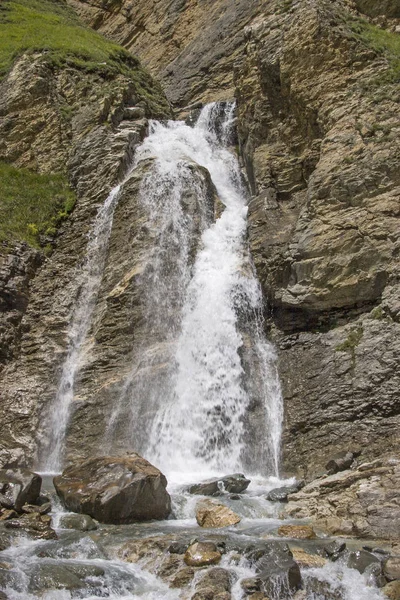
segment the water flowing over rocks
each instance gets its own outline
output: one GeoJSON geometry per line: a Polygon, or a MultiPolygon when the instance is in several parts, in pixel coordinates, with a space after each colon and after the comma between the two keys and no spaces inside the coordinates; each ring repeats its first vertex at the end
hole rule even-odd
{"type": "Polygon", "coordinates": [[[242,474],[233,474],[235,475],[230,475],[219,478],[211,479],[210,480],[189,486],[187,490],[190,494],[211,496],[218,495],[224,492],[236,494],[239,494],[246,490],[251,481],[242,474]]]}
{"type": "Polygon", "coordinates": [[[100,522],[117,524],[156,519],[165,519],[171,511],[170,497],[166,490],[167,481],[160,471],[136,453],[120,457],[98,457],[66,468],[61,475],[54,478],[54,484],[58,495],[66,508],[75,512],[87,514],[100,522]]]}

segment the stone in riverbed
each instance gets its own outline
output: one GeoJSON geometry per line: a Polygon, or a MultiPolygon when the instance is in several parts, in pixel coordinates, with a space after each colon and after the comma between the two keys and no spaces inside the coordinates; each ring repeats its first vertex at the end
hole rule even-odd
{"type": "Polygon", "coordinates": [[[97,457],[69,467],[59,476],[54,478],[55,489],[63,504],[68,510],[89,515],[102,523],[119,524],[156,519],[161,520],[166,518],[170,514],[171,508],[170,496],[166,490],[167,481],[164,475],[155,467],[136,453],[132,453],[122,456],[115,456],[97,457]]]}
{"type": "Polygon", "coordinates": [[[301,568],[322,567],[327,563],[327,559],[324,558],[315,554],[311,554],[307,552],[301,548],[290,548],[294,559],[301,568]]]}
{"type": "Polygon", "coordinates": [[[390,582],[382,588],[382,591],[385,596],[390,600],[400,600],[400,580],[390,582]]]}
{"type": "Polygon", "coordinates": [[[207,528],[220,528],[230,526],[239,523],[241,519],[239,516],[226,506],[222,504],[208,499],[205,499],[198,502],[196,506],[196,519],[199,526],[207,528]]]}
{"type": "Polygon", "coordinates": [[[277,595],[284,597],[289,596],[301,587],[302,581],[299,565],[295,561],[288,545],[284,543],[272,542],[264,546],[264,554],[256,563],[257,576],[262,582],[261,590],[267,595],[277,595]]]}
{"type": "Polygon", "coordinates": [[[81,514],[67,514],[60,517],[59,527],[66,529],[73,529],[81,531],[89,531],[96,530],[97,526],[93,519],[89,515],[81,514]]]}
{"type": "Polygon", "coordinates": [[[400,580],[400,556],[394,556],[387,559],[384,564],[384,574],[386,578],[390,581],[396,580],[400,580]]]}
{"type": "Polygon", "coordinates": [[[4,469],[0,470],[0,505],[8,509],[13,509],[20,513],[24,504],[35,503],[39,497],[42,480],[39,475],[28,470],[22,469],[4,469]]]}
{"type": "Polygon", "coordinates": [[[215,478],[196,484],[190,486],[186,489],[190,494],[212,496],[221,494],[221,492],[226,492],[235,494],[239,494],[246,490],[250,483],[250,481],[244,475],[239,473],[225,476],[221,478],[215,478]]]}
{"type": "Polygon", "coordinates": [[[8,529],[20,529],[27,535],[36,539],[57,539],[57,534],[51,526],[51,517],[47,515],[41,515],[38,513],[32,513],[30,514],[25,514],[17,519],[12,519],[5,522],[5,527],[8,529]]]}
{"type": "Polygon", "coordinates": [[[228,570],[218,567],[207,570],[201,579],[198,580],[195,587],[195,593],[191,598],[194,600],[230,600],[231,596],[230,592],[231,586],[231,576],[228,570]]]}
{"type": "Polygon", "coordinates": [[[317,537],[312,527],[308,525],[284,525],[278,528],[278,535],[282,537],[286,537],[294,539],[313,539],[317,537]]]}
{"type": "Polygon", "coordinates": [[[217,564],[221,559],[221,553],[217,549],[216,545],[212,542],[197,542],[188,547],[184,557],[184,561],[188,566],[199,567],[217,564]]]}

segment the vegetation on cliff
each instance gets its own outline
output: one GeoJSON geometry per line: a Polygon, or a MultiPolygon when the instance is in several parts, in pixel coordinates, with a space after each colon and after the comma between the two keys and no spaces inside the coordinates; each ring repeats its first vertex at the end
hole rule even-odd
{"type": "Polygon", "coordinates": [[[11,240],[27,241],[31,246],[40,247],[55,233],[58,226],[73,208],[75,201],[75,195],[70,189],[64,177],[59,174],[38,174],[25,169],[18,169],[10,165],[0,162],[0,242],[11,240]]]}

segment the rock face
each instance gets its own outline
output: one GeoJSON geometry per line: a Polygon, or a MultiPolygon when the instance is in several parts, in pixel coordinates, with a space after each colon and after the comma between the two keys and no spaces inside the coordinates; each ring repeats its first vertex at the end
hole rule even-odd
{"type": "Polygon", "coordinates": [[[167,481],[161,472],[137,454],[132,454],[121,457],[103,457],[95,458],[68,468],[61,475],[54,478],[54,485],[61,500],[66,508],[75,512],[87,514],[100,522],[116,524],[167,518],[171,509],[170,497],[166,490],[167,481]]]}
{"type": "Polygon", "coordinates": [[[211,500],[200,500],[196,506],[196,518],[197,522],[201,527],[210,528],[221,528],[237,524],[242,519],[230,509],[224,505],[211,500]]]}
{"type": "Polygon", "coordinates": [[[319,478],[306,485],[302,490],[290,496],[285,512],[287,516],[298,518],[312,518],[314,522],[322,528],[332,534],[340,534],[383,539],[398,539],[400,535],[400,519],[396,499],[398,492],[400,469],[397,461],[390,459],[360,465],[358,469],[345,471],[332,475],[319,478]]]}

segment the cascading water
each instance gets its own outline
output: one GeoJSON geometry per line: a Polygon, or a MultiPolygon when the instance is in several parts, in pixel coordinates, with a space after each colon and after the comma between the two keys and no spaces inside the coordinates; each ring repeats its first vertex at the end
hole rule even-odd
{"type": "Polygon", "coordinates": [[[154,352],[141,351],[111,418],[108,436],[110,441],[127,421],[127,405],[131,410],[127,447],[135,447],[169,474],[189,475],[194,472],[226,472],[246,467],[277,475],[278,469],[282,404],[273,348],[265,339],[261,320],[262,298],[246,244],[246,196],[237,160],[227,147],[233,121],[234,105],[209,104],[202,111],[194,128],[180,122],[152,123],[150,134],[136,153],[137,162],[151,158],[155,163],[142,184],[141,198],[147,209],[150,224],[158,226],[158,237],[142,280],[148,329],[146,339],[157,338],[158,345],[163,342],[163,360],[154,352]],[[199,183],[199,175],[205,168],[211,180],[209,185],[217,195],[221,214],[214,223],[210,219],[210,189],[199,183]],[[200,221],[194,228],[194,218],[186,208],[183,190],[189,186],[196,192],[196,213],[200,221]],[[251,438],[248,410],[258,401],[258,417],[262,415],[264,422],[257,425],[257,440],[251,438]],[[153,367],[163,362],[169,365],[160,370],[153,367]],[[196,245],[193,241],[195,229],[199,238],[196,245]]]}
{"type": "Polygon", "coordinates": [[[41,450],[39,463],[41,471],[56,472],[60,470],[62,465],[62,453],[73,400],[75,379],[81,364],[81,351],[89,330],[102,278],[112,226],[114,210],[118,200],[121,186],[117,185],[110,193],[106,200],[99,210],[90,232],[85,261],[79,277],[80,283],[78,296],[71,319],[71,323],[68,334],[68,349],[55,399],[45,423],[44,429],[48,437],[43,445],[41,450]]]}

